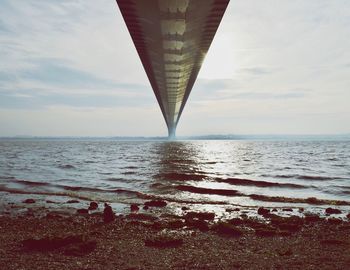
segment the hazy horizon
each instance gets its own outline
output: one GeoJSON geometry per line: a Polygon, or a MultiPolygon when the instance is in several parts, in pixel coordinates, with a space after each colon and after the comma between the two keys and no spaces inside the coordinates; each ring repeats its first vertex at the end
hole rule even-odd
{"type": "MultiPolygon", "coordinates": [[[[328,1],[324,0],[278,0],[259,1],[232,0],[229,5],[203,65],[180,120],[177,130],[177,136],[207,136],[211,134],[274,134],[305,135],[350,134],[350,75],[350,2],[343,0],[328,1]]],[[[38,2],[34,0],[22,1],[0,0],[0,136],[82,136],[99,137],[122,136],[145,137],[165,137],[168,131],[150,85],[119,10],[115,1],[70,0],[38,2]]]]}
{"type": "MultiPolygon", "coordinates": [[[[281,141],[327,141],[333,140],[338,141],[346,141],[350,140],[350,133],[345,133],[343,134],[210,134],[202,135],[180,136],[176,136],[175,138],[171,138],[170,141],[195,140],[241,140],[252,141],[256,140],[281,141]]],[[[147,140],[158,141],[169,140],[168,136],[117,136],[119,135],[113,136],[43,136],[21,135],[15,135],[13,136],[0,136],[0,140],[28,140],[47,140],[98,140],[122,140],[138,141],[147,140]]]]}

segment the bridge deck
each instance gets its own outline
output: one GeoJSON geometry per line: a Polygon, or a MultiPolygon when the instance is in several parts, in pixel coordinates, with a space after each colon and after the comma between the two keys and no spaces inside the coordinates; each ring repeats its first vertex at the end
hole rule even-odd
{"type": "Polygon", "coordinates": [[[228,4],[229,0],[148,0],[144,1],[130,0],[117,0],[120,9],[152,87],[166,122],[170,136],[175,136],[176,127],[189,95],[191,91],[205,56],[213,39],[228,4]]]}

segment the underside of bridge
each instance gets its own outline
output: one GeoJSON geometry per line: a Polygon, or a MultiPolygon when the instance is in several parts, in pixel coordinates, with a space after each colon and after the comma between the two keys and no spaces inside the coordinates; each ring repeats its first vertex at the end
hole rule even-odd
{"type": "Polygon", "coordinates": [[[229,0],[117,0],[121,12],[143,65],[155,94],[168,128],[169,137],[174,137],[177,125],[185,105],[196,79],[205,56],[208,50],[227,7],[229,0]]]}

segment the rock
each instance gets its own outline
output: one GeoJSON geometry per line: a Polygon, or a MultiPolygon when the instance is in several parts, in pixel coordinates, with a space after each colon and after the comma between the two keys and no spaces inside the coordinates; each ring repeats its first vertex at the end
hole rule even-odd
{"type": "Polygon", "coordinates": [[[75,236],[59,237],[35,239],[29,239],[22,241],[22,245],[25,251],[48,251],[60,248],[69,245],[83,242],[83,236],[81,235],[77,235],[75,236]]]}
{"type": "Polygon", "coordinates": [[[148,210],[149,208],[150,207],[146,205],[144,206],[143,207],[144,210],[148,210]]]}
{"type": "Polygon", "coordinates": [[[163,200],[153,200],[145,202],[145,206],[152,207],[164,207],[168,204],[163,200]]]}
{"type": "Polygon", "coordinates": [[[185,219],[191,219],[195,218],[201,220],[214,220],[215,216],[215,213],[209,212],[189,212],[185,215],[185,219]]]}
{"type": "Polygon", "coordinates": [[[346,217],[350,220],[350,213],[348,214],[347,215],[346,217]]]}
{"type": "Polygon", "coordinates": [[[27,199],[23,201],[23,203],[30,204],[32,204],[36,202],[34,199],[27,199]]]}
{"type": "Polygon", "coordinates": [[[271,224],[277,227],[282,231],[287,231],[291,233],[294,232],[301,230],[303,223],[304,225],[304,220],[301,218],[297,216],[293,216],[285,218],[286,217],[279,217],[277,216],[271,219],[271,224]]]}
{"type": "Polygon", "coordinates": [[[275,207],[274,209],[273,207],[272,212],[277,212],[278,211],[275,207]]]}
{"type": "Polygon", "coordinates": [[[295,232],[300,231],[302,227],[301,226],[297,224],[283,223],[278,226],[280,230],[284,231],[295,232]]]}
{"type": "Polygon", "coordinates": [[[330,208],[330,207],[326,209],[325,212],[327,214],[341,214],[342,212],[338,209],[330,208]]]}
{"type": "Polygon", "coordinates": [[[318,222],[322,220],[318,215],[312,214],[307,214],[309,215],[305,215],[305,221],[310,223],[311,222],[318,222]]]}
{"type": "Polygon", "coordinates": [[[190,208],[185,206],[184,206],[180,209],[184,211],[190,210],[190,208]]]}
{"type": "Polygon", "coordinates": [[[88,210],[96,210],[98,207],[98,203],[93,201],[94,202],[90,202],[90,204],[88,210]]]}
{"type": "Polygon", "coordinates": [[[234,226],[228,223],[224,222],[218,222],[213,228],[218,234],[233,237],[239,237],[243,235],[243,233],[241,230],[234,226]]]}
{"type": "Polygon", "coordinates": [[[181,238],[169,235],[167,235],[159,234],[155,236],[147,239],[145,241],[145,246],[149,247],[162,248],[175,248],[181,246],[183,243],[183,239],[181,239],[181,238]]]}
{"type": "Polygon", "coordinates": [[[300,207],[299,210],[300,213],[304,212],[304,208],[300,207]]]}
{"type": "Polygon", "coordinates": [[[76,256],[81,256],[91,252],[96,248],[96,241],[90,240],[85,240],[85,237],[81,235],[73,235],[73,236],[45,238],[37,239],[29,239],[22,241],[22,246],[25,251],[38,251],[43,252],[50,251],[58,249],[65,248],[64,253],[65,255],[76,256]]]}
{"type": "Polygon", "coordinates": [[[233,218],[229,220],[228,219],[228,223],[229,223],[236,226],[238,225],[242,225],[243,224],[243,220],[239,218],[233,218]]]}
{"type": "Polygon", "coordinates": [[[186,219],[185,224],[190,228],[194,228],[204,232],[209,230],[209,226],[207,221],[201,219],[193,218],[188,218],[190,219],[186,219]]]}
{"type": "Polygon", "coordinates": [[[288,212],[293,212],[293,209],[291,208],[283,208],[283,211],[288,212]]]}
{"type": "Polygon", "coordinates": [[[89,214],[88,209],[79,209],[78,208],[77,213],[82,214],[88,214],[88,212],[89,214]]]}
{"type": "Polygon", "coordinates": [[[106,223],[111,222],[115,220],[115,213],[113,211],[111,206],[106,203],[105,203],[104,207],[105,206],[103,214],[104,222],[106,223]]]}
{"type": "Polygon", "coordinates": [[[165,224],[159,221],[154,221],[156,222],[151,223],[149,227],[154,230],[159,231],[163,230],[165,228],[165,224]]]}
{"type": "Polygon", "coordinates": [[[318,198],[312,197],[310,197],[305,200],[305,201],[310,204],[320,204],[320,200],[316,199],[318,198]]]}
{"type": "Polygon", "coordinates": [[[276,229],[272,227],[267,227],[263,228],[260,228],[255,230],[256,235],[259,236],[266,237],[270,237],[276,235],[276,229]]]}
{"type": "Polygon", "coordinates": [[[342,220],[337,218],[330,218],[326,221],[328,221],[328,223],[333,225],[337,225],[342,223],[342,220]]]}
{"type": "Polygon", "coordinates": [[[157,217],[149,214],[137,213],[131,213],[125,216],[128,219],[139,220],[150,221],[154,221],[158,219],[157,217]]]}
{"type": "Polygon", "coordinates": [[[179,229],[184,227],[185,226],[185,222],[181,220],[175,219],[176,220],[171,220],[166,222],[166,227],[170,229],[179,229]]]}
{"type": "Polygon", "coordinates": [[[158,219],[157,217],[149,214],[139,213],[131,213],[125,216],[127,217],[125,218],[130,219],[137,220],[150,221],[154,221],[158,219]]]}
{"type": "Polygon", "coordinates": [[[139,206],[136,204],[131,204],[130,206],[130,210],[133,212],[135,212],[139,210],[139,206]]]}
{"type": "Polygon", "coordinates": [[[90,253],[96,249],[97,243],[96,241],[92,240],[88,241],[85,241],[81,243],[79,243],[75,245],[70,246],[65,249],[64,254],[68,256],[82,256],[87,254],[90,253]]]}
{"type": "Polygon", "coordinates": [[[98,203],[96,202],[90,202],[89,210],[96,210],[98,207],[98,203]]]}
{"type": "Polygon", "coordinates": [[[259,207],[261,208],[258,208],[258,214],[261,215],[265,215],[269,213],[270,211],[270,210],[263,207],[259,207]]]}
{"type": "Polygon", "coordinates": [[[79,203],[79,201],[77,200],[68,200],[66,203],[70,204],[79,203]]]}

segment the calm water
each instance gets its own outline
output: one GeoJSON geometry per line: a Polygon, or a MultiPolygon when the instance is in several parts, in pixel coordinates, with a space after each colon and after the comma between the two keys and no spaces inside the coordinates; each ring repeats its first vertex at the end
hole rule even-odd
{"type": "Polygon", "coordinates": [[[302,198],[315,197],[320,199],[341,200],[350,200],[350,145],[348,141],[182,141],[170,142],[162,141],[66,140],[0,140],[0,195],[10,193],[40,194],[53,197],[59,195],[120,203],[140,202],[148,198],[164,198],[172,202],[201,203],[211,205],[229,204],[251,206],[268,204],[273,205],[281,204],[274,201],[274,195],[292,198],[302,198]],[[264,202],[251,195],[264,195],[272,202],[264,202]]]}

